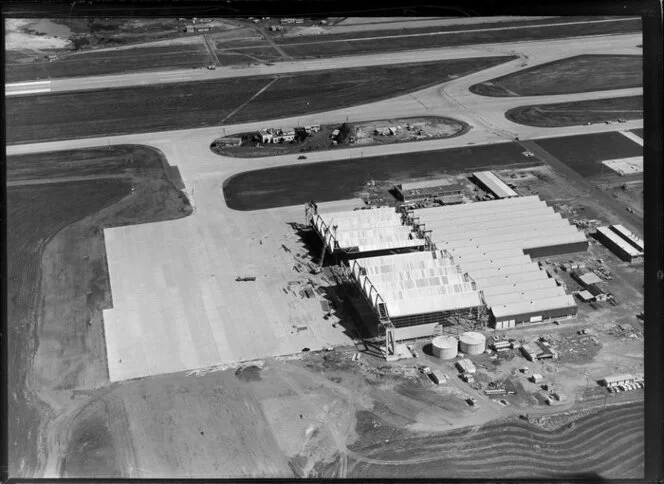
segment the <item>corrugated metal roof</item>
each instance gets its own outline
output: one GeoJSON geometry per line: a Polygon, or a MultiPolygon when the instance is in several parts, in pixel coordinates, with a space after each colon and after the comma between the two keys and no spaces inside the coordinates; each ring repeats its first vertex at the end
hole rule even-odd
{"type": "Polygon", "coordinates": [[[564,295],[540,300],[526,301],[510,303],[503,305],[492,306],[491,310],[496,318],[503,318],[522,314],[542,312],[551,310],[576,307],[576,303],[571,295],[564,295]]]}
{"type": "Polygon", "coordinates": [[[617,245],[621,249],[630,256],[635,257],[643,255],[643,253],[639,251],[635,248],[628,242],[616,233],[607,227],[598,227],[597,230],[600,233],[617,245]]]}
{"type": "Polygon", "coordinates": [[[473,226],[493,229],[503,226],[514,226],[527,223],[534,224],[540,223],[544,220],[562,220],[562,217],[558,214],[550,207],[543,207],[542,209],[505,213],[504,211],[479,214],[471,217],[464,215],[453,218],[426,219],[418,221],[418,225],[423,226],[427,229],[444,226],[453,227],[458,231],[465,230],[473,226]]]}
{"type": "Polygon", "coordinates": [[[548,233],[554,235],[557,233],[563,234],[568,233],[578,233],[577,229],[569,225],[568,222],[562,219],[542,220],[538,223],[526,222],[522,224],[518,222],[508,225],[503,225],[499,227],[489,228],[481,226],[465,229],[465,227],[442,234],[435,227],[431,227],[432,231],[432,237],[437,240],[442,239],[447,242],[451,242],[457,240],[462,240],[482,238],[489,240],[500,237],[505,234],[511,234],[522,237],[531,237],[535,234],[540,233],[548,233]]]}
{"type": "Polygon", "coordinates": [[[527,282],[537,280],[541,280],[543,277],[540,272],[529,272],[518,274],[511,274],[494,276],[484,277],[471,277],[476,283],[478,288],[481,289],[487,288],[495,286],[499,286],[521,282],[527,282]]]}
{"type": "Polygon", "coordinates": [[[608,383],[615,383],[623,381],[628,381],[633,380],[635,379],[634,375],[630,374],[618,374],[614,375],[608,376],[604,378],[604,381],[608,383]]]}
{"type": "Polygon", "coordinates": [[[536,203],[545,203],[537,195],[533,195],[508,199],[504,199],[485,201],[481,201],[459,205],[416,209],[412,212],[417,216],[421,216],[442,211],[449,213],[463,212],[468,213],[471,211],[479,210],[480,211],[489,209],[489,207],[499,206],[504,207],[514,207],[522,205],[532,205],[536,203]]]}
{"type": "Polygon", "coordinates": [[[431,252],[427,252],[428,258],[421,253],[408,254],[407,258],[399,255],[357,259],[351,265],[351,272],[361,288],[377,310],[379,302],[384,302],[390,315],[395,317],[479,306],[482,304],[479,294],[460,272],[456,266],[449,265],[449,259],[434,259],[431,252]],[[375,274],[368,274],[373,270],[381,271],[375,274]],[[361,275],[362,270],[366,271],[367,275],[361,275]],[[389,265],[392,260],[394,266],[389,265]]]}
{"type": "MultiPolygon", "coordinates": [[[[416,210],[412,216],[419,219],[420,223],[440,221],[457,221],[461,223],[485,219],[490,215],[501,217],[517,213],[523,216],[556,213],[553,208],[540,201],[522,202],[519,204],[498,204],[499,200],[494,202],[479,202],[468,204],[436,207],[435,211],[427,213],[419,213],[429,209],[416,210]],[[463,207],[468,209],[453,211],[455,212],[446,209],[463,207]]],[[[501,203],[507,200],[500,200],[501,203]]]]}
{"type": "Polygon", "coordinates": [[[566,294],[563,288],[558,286],[554,287],[506,293],[498,295],[485,296],[487,303],[490,307],[499,306],[517,302],[542,300],[555,298],[561,296],[565,296],[566,294]]]}
{"type": "Polygon", "coordinates": [[[601,283],[602,279],[597,276],[594,272],[589,272],[578,276],[579,279],[586,285],[601,283]]]}
{"type": "Polygon", "coordinates": [[[499,198],[516,197],[519,195],[507,185],[491,171],[485,171],[481,172],[475,172],[472,174],[499,198]]]}
{"type": "Polygon", "coordinates": [[[610,226],[611,229],[630,243],[638,250],[642,252],[644,251],[644,244],[643,240],[633,233],[628,230],[622,225],[619,224],[610,226]]]}
{"type": "Polygon", "coordinates": [[[430,313],[477,307],[483,304],[477,292],[471,293],[457,294],[446,296],[440,296],[425,298],[411,298],[401,301],[392,301],[387,304],[390,316],[395,317],[430,313]]]}
{"type": "Polygon", "coordinates": [[[489,286],[483,287],[482,289],[486,298],[493,296],[514,292],[527,291],[533,291],[546,288],[553,288],[558,287],[554,279],[546,277],[544,278],[539,278],[529,281],[520,281],[508,284],[489,286]]]}

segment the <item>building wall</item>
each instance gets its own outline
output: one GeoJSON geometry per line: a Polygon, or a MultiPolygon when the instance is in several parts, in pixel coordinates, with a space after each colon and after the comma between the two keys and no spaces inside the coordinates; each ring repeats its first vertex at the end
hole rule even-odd
{"type": "Polygon", "coordinates": [[[430,324],[425,324],[414,326],[403,327],[395,329],[395,337],[397,341],[403,341],[401,340],[429,337],[433,335],[437,325],[437,323],[428,323],[430,324]]]}
{"type": "Polygon", "coordinates": [[[532,317],[541,317],[543,321],[558,319],[574,316],[578,313],[578,309],[575,305],[573,307],[534,312],[507,316],[496,319],[492,314],[491,318],[492,324],[499,327],[503,324],[505,324],[510,321],[514,320],[515,324],[529,324],[532,317]]]}
{"type": "Polygon", "coordinates": [[[615,254],[619,257],[624,261],[628,262],[632,262],[633,260],[632,256],[628,253],[622,248],[616,244],[610,239],[606,238],[600,231],[594,233],[598,239],[615,254]]]}
{"type": "Polygon", "coordinates": [[[534,258],[542,257],[546,257],[570,253],[587,251],[589,245],[587,239],[586,241],[564,244],[555,245],[546,247],[529,249],[524,249],[524,253],[534,258]]]}

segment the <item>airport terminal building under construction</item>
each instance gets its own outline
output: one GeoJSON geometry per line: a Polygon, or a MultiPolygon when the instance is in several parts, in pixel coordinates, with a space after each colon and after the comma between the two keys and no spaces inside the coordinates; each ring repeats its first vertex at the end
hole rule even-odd
{"type": "Polygon", "coordinates": [[[572,296],[533,261],[531,257],[540,257],[587,250],[588,244],[585,234],[572,225],[537,196],[526,196],[463,204],[411,210],[403,208],[398,211],[390,207],[344,212],[313,214],[311,223],[329,253],[339,255],[350,278],[370,305],[378,321],[398,340],[427,337],[446,327],[451,327],[461,318],[501,329],[511,328],[521,324],[570,318],[576,316],[577,306],[572,296]]]}

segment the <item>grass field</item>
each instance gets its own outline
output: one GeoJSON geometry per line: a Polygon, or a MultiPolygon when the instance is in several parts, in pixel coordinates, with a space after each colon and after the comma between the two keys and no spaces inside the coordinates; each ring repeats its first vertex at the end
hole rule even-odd
{"type": "Polygon", "coordinates": [[[266,63],[275,62],[283,59],[282,57],[270,44],[263,47],[259,47],[236,49],[229,49],[217,50],[216,54],[222,66],[228,65],[266,63]]]}
{"type": "MultiPolygon", "coordinates": [[[[356,455],[349,457],[348,477],[433,478],[493,479],[512,478],[579,479],[597,477],[619,479],[641,479],[644,471],[644,414],[642,402],[607,408],[551,432],[515,419],[493,422],[479,427],[420,437],[402,436],[397,432],[386,441],[351,446],[356,455]]],[[[334,466],[328,466],[325,476],[334,473],[334,466]]]]}
{"type": "Polygon", "coordinates": [[[48,62],[43,59],[29,63],[6,64],[6,82],[16,82],[37,79],[42,79],[117,74],[155,69],[174,68],[203,67],[211,62],[210,55],[203,44],[191,44],[160,47],[140,47],[123,50],[116,50],[97,52],[93,51],[74,54],[63,54],[60,59],[53,62],[48,62]]]}
{"type": "Polygon", "coordinates": [[[9,451],[10,475],[14,475],[22,459],[28,469],[36,464],[37,436],[37,425],[41,420],[44,409],[27,385],[32,359],[37,349],[37,330],[34,320],[39,317],[41,298],[41,260],[44,246],[64,227],[118,201],[130,192],[130,184],[122,180],[100,181],[92,181],[21,187],[7,188],[7,237],[8,289],[7,300],[8,343],[8,389],[9,399],[8,412],[11,417],[7,420],[10,439],[8,447],[9,451]]]}
{"type": "Polygon", "coordinates": [[[250,171],[235,175],[224,182],[224,195],[227,205],[232,209],[246,211],[301,204],[313,199],[320,202],[354,198],[361,189],[365,180],[371,176],[376,182],[399,181],[415,178],[486,169],[494,166],[503,167],[509,165],[529,166],[537,163],[523,156],[521,146],[511,143],[411,153],[404,155],[390,155],[340,161],[306,164],[250,171]]]}
{"type": "MultiPolygon", "coordinates": [[[[617,34],[641,31],[641,19],[634,19],[621,22],[615,22],[580,25],[523,28],[510,30],[475,32],[433,35],[382,39],[369,39],[362,41],[343,41],[349,38],[357,38],[356,33],[352,34],[302,37],[276,40],[286,53],[294,57],[307,58],[325,57],[416,49],[505,42],[529,41],[579,36],[617,34]]],[[[369,32],[367,37],[379,37],[381,32],[369,32]]],[[[395,31],[390,31],[389,35],[395,35],[395,31]]]]}
{"type": "Polygon", "coordinates": [[[275,76],[259,76],[175,84],[167,84],[95,91],[87,91],[7,98],[6,102],[7,140],[9,144],[145,132],[203,127],[220,125],[225,118],[271,82],[270,87],[226,121],[235,123],[312,113],[375,101],[421,89],[508,61],[513,57],[491,57],[402,65],[356,68],[281,76],[274,82],[275,76]]]}
{"type": "Polygon", "coordinates": [[[643,96],[631,96],[630,97],[612,98],[562,103],[522,106],[508,110],[504,115],[511,121],[529,126],[542,127],[562,127],[580,125],[591,123],[617,122],[619,119],[632,120],[643,118],[643,96]]]}
{"type": "Polygon", "coordinates": [[[497,97],[551,95],[640,87],[642,83],[643,60],[641,56],[623,55],[580,55],[526,69],[504,76],[471,86],[470,91],[479,95],[497,97]]]}
{"type": "MultiPolygon", "coordinates": [[[[538,25],[588,20],[598,20],[607,17],[565,17],[561,18],[453,26],[333,34],[322,36],[274,37],[275,41],[283,47],[287,54],[295,58],[310,58],[397,51],[401,50],[500,42],[539,40],[551,38],[636,32],[642,28],[640,18],[616,22],[538,27],[538,25]],[[524,28],[478,32],[471,32],[478,29],[513,27],[519,26],[524,28]],[[391,37],[403,34],[417,36],[400,38],[374,39],[370,38],[385,36],[391,37]],[[348,41],[348,39],[369,38],[364,41],[348,41]]],[[[63,54],[61,59],[51,64],[42,60],[27,63],[11,61],[26,56],[13,54],[7,58],[6,82],[14,82],[41,79],[108,74],[156,69],[198,67],[206,65],[211,60],[202,45],[138,48],[124,51],[86,52],[75,55],[63,54]]],[[[281,58],[267,41],[235,41],[217,40],[218,55],[222,64],[229,65],[252,62],[272,62],[281,58]],[[228,48],[244,55],[231,55],[222,51],[228,48]]],[[[129,37],[129,41],[166,38],[180,35],[169,26],[165,32],[142,32],[137,38],[129,37]]],[[[128,40],[115,35],[112,42],[124,43],[128,40]]],[[[84,21],[83,32],[91,27],[84,21]]]]}
{"type": "Polygon", "coordinates": [[[7,157],[8,165],[14,168],[29,159],[31,168],[8,172],[8,182],[49,178],[54,182],[35,185],[11,186],[7,189],[8,319],[9,333],[8,376],[9,398],[10,476],[31,475],[38,467],[37,440],[46,437],[40,432],[50,419],[82,403],[72,392],[93,390],[108,381],[100,310],[111,303],[102,227],[180,218],[191,212],[188,202],[173,185],[164,169],[166,164],[159,152],[145,147],[136,147],[133,165],[124,167],[129,147],[85,149],[81,153],[67,152],[46,153],[17,158],[7,157]],[[55,167],[73,159],[79,168],[86,164],[97,168],[87,171],[93,179],[73,182],[58,182],[55,167]],[[104,172],[108,177],[121,174],[120,178],[100,178],[104,172]]]}
{"type": "Polygon", "coordinates": [[[584,177],[595,177],[609,169],[603,168],[601,161],[606,160],[633,157],[642,155],[643,148],[638,144],[617,132],[607,132],[594,134],[540,139],[533,142],[538,145],[570,167],[584,177]]]}

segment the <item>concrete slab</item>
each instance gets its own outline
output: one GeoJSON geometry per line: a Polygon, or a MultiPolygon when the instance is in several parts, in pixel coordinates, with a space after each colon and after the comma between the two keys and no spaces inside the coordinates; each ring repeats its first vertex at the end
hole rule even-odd
{"type": "Polygon", "coordinates": [[[209,178],[194,182],[198,205],[207,208],[181,220],[105,229],[105,239],[114,308],[103,311],[110,381],[118,381],[299,352],[305,347],[315,350],[351,342],[340,325],[334,328],[335,316],[325,321],[320,294],[309,300],[293,292],[283,293],[288,281],[312,278],[307,272],[295,272],[296,253],[305,251],[288,222],[301,222],[304,207],[248,212],[238,212],[229,210],[221,197],[221,180],[209,178]],[[237,275],[257,276],[254,282],[235,282],[237,275]],[[290,249],[290,254],[281,247],[282,243],[290,249]]]}
{"type": "Polygon", "coordinates": [[[621,175],[626,175],[642,173],[643,171],[643,156],[635,157],[612,160],[606,160],[601,162],[606,166],[615,171],[621,175]]]}

